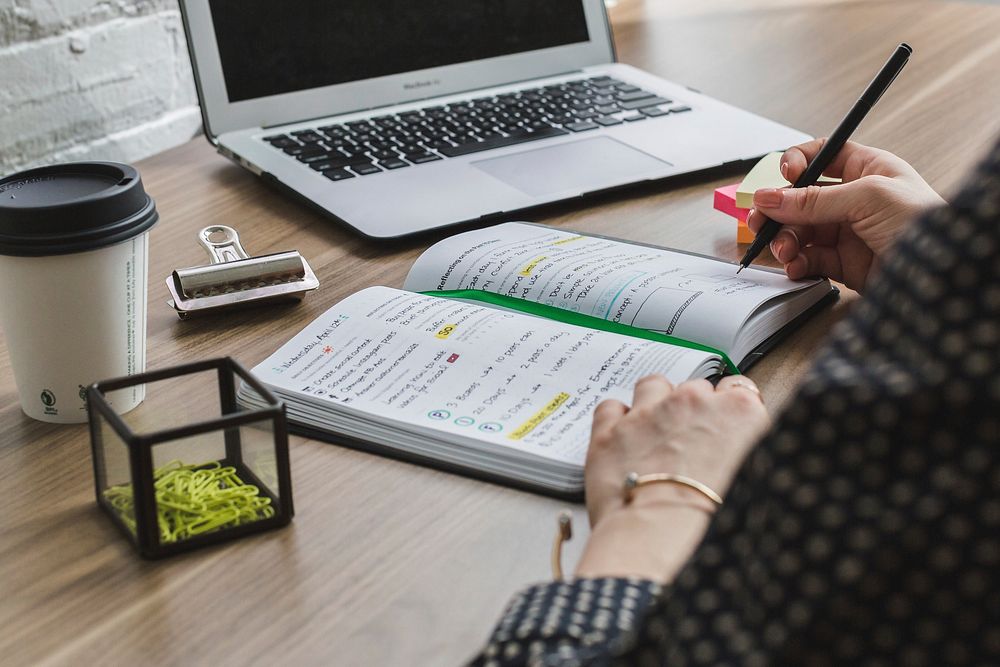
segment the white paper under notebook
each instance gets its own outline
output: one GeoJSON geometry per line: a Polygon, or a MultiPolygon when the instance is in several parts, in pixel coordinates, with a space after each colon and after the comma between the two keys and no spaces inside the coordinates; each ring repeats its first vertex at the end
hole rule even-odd
{"type": "MultiPolygon", "coordinates": [[[[414,263],[403,290],[374,286],[345,298],[252,370],[286,403],[291,429],[311,436],[558,495],[579,497],[583,487],[583,468],[593,408],[609,397],[628,402],[637,379],[658,372],[675,382],[718,375],[724,368],[723,354],[667,339],[663,334],[718,349],[738,363],[791,322],[836,293],[826,280],[793,282],[779,274],[749,268],[735,278],[735,265],[709,258],[577,234],[538,225],[511,223],[457,235],[432,246],[414,263]],[[659,333],[654,341],[602,329],[605,321],[659,333]],[[567,312],[589,317],[572,324],[560,320],[567,312]],[[448,298],[419,292],[447,292],[448,298]]],[[[241,402],[253,405],[253,393],[240,389],[241,402]]]]}

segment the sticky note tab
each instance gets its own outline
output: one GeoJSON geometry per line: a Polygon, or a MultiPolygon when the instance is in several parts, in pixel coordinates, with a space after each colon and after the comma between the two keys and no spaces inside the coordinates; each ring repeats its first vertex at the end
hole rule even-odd
{"type": "MultiPolygon", "coordinates": [[[[739,208],[748,209],[753,207],[753,195],[758,189],[787,187],[792,184],[782,177],[780,171],[780,160],[783,152],[773,152],[763,157],[751,170],[737,188],[735,195],[735,206],[739,208]]],[[[841,183],[840,179],[829,178],[822,175],[818,183],[841,183]]]]}

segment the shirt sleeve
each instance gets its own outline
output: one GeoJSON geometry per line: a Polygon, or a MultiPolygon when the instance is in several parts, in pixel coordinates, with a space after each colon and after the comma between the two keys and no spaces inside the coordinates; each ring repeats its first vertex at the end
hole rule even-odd
{"type": "Polygon", "coordinates": [[[610,660],[610,656],[634,644],[637,628],[643,623],[662,591],[660,584],[644,580],[620,578],[597,578],[535,585],[519,593],[512,601],[483,651],[471,664],[478,666],[493,667],[520,665],[539,665],[600,664],[610,660]]]}

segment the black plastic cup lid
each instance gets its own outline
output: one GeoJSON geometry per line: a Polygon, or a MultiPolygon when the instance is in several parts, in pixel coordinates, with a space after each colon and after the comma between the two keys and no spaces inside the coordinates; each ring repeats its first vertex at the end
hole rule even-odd
{"type": "Polygon", "coordinates": [[[158,218],[154,202],[145,192],[138,171],[129,165],[107,162],[77,162],[36,168],[0,179],[0,255],[37,256],[77,253],[112,245],[141,234],[154,225],[158,218]]]}

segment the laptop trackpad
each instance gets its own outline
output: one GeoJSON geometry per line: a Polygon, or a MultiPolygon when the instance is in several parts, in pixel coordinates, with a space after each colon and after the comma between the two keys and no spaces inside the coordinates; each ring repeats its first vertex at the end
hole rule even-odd
{"type": "Polygon", "coordinates": [[[643,175],[671,165],[605,135],[522,152],[516,154],[473,162],[475,167],[532,197],[573,190],[581,194],[591,190],[639,179],[643,175]]]}

